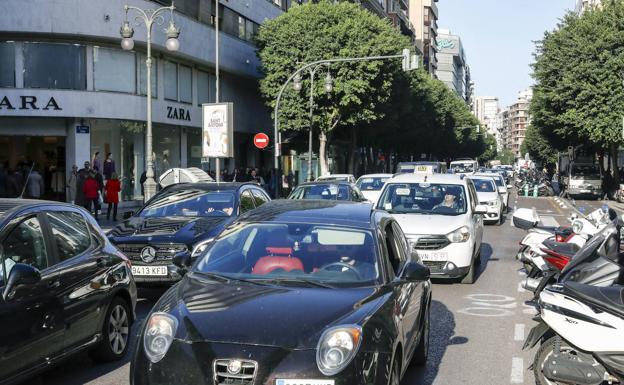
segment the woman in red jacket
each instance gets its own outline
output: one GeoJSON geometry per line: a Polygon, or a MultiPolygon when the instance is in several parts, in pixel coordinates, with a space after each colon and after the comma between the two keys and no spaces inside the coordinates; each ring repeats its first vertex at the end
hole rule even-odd
{"type": "Polygon", "coordinates": [[[113,221],[117,221],[117,214],[119,199],[119,193],[121,190],[121,184],[116,173],[113,172],[110,179],[107,180],[105,188],[106,192],[106,202],[108,203],[107,216],[107,220],[110,220],[111,209],[113,209],[113,221]]]}
{"type": "Polygon", "coordinates": [[[91,212],[92,212],[97,221],[98,199],[98,184],[95,178],[95,174],[93,171],[88,174],[88,176],[83,185],[83,190],[85,198],[85,208],[91,212]]]}

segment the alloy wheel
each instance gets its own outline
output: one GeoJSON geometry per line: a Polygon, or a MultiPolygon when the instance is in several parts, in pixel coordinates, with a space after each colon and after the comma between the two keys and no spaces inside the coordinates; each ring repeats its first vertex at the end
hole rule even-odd
{"type": "Polygon", "coordinates": [[[128,341],[129,331],[129,319],[125,308],[118,304],[112,309],[109,319],[108,337],[111,348],[114,353],[118,355],[122,354],[125,350],[128,341]]]}

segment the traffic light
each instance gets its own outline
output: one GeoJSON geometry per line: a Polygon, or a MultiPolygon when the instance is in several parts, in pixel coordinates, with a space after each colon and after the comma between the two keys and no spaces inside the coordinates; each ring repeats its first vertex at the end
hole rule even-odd
{"type": "Polygon", "coordinates": [[[411,54],[411,53],[410,49],[405,48],[407,49],[403,49],[402,54],[402,68],[405,72],[417,69],[419,66],[419,58],[417,54],[411,54]]]}

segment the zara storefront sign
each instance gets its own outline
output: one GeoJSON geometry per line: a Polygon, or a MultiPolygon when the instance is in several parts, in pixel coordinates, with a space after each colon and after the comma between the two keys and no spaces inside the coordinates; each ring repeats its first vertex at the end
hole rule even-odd
{"type": "Polygon", "coordinates": [[[15,109],[24,110],[52,110],[61,111],[62,109],[54,98],[54,97],[39,99],[35,96],[20,95],[19,97],[10,98],[5,95],[0,100],[0,110],[17,110],[15,109]]]}
{"type": "Polygon", "coordinates": [[[190,110],[183,108],[178,108],[170,106],[167,106],[167,118],[170,119],[178,120],[191,121],[190,110]]]}

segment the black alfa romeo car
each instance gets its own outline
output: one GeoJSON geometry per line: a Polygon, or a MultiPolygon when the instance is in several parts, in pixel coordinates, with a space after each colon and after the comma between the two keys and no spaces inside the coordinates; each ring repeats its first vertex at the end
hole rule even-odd
{"type": "Polygon", "coordinates": [[[130,262],[108,241],[95,221],[84,209],[61,203],[15,199],[0,199],[0,345],[0,384],[14,383],[26,379],[75,353],[89,349],[95,359],[106,361],[121,359],[125,356],[129,345],[130,328],[135,318],[136,288],[130,269],[130,262]]]}
{"type": "Polygon", "coordinates": [[[181,277],[177,267],[173,265],[172,259],[175,254],[187,251],[191,253],[192,258],[197,257],[223,228],[226,223],[244,213],[262,205],[270,200],[266,192],[256,184],[248,183],[183,183],[169,186],[162,190],[139,211],[116,227],[108,234],[109,238],[132,262],[132,271],[137,283],[168,283],[178,281],[181,277]]]}
{"type": "Polygon", "coordinates": [[[175,258],[176,264],[187,271],[183,279],[164,294],[151,311],[140,333],[129,379],[134,385],[161,384],[320,385],[397,384],[410,364],[423,365],[427,358],[431,293],[428,269],[409,250],[405,236],[391,214],[373,210],[369,204],[329,201],[284,200],[272,202],[233,221],[223,231],[192,265],[189,253],[180,253],[175,258]]]}

